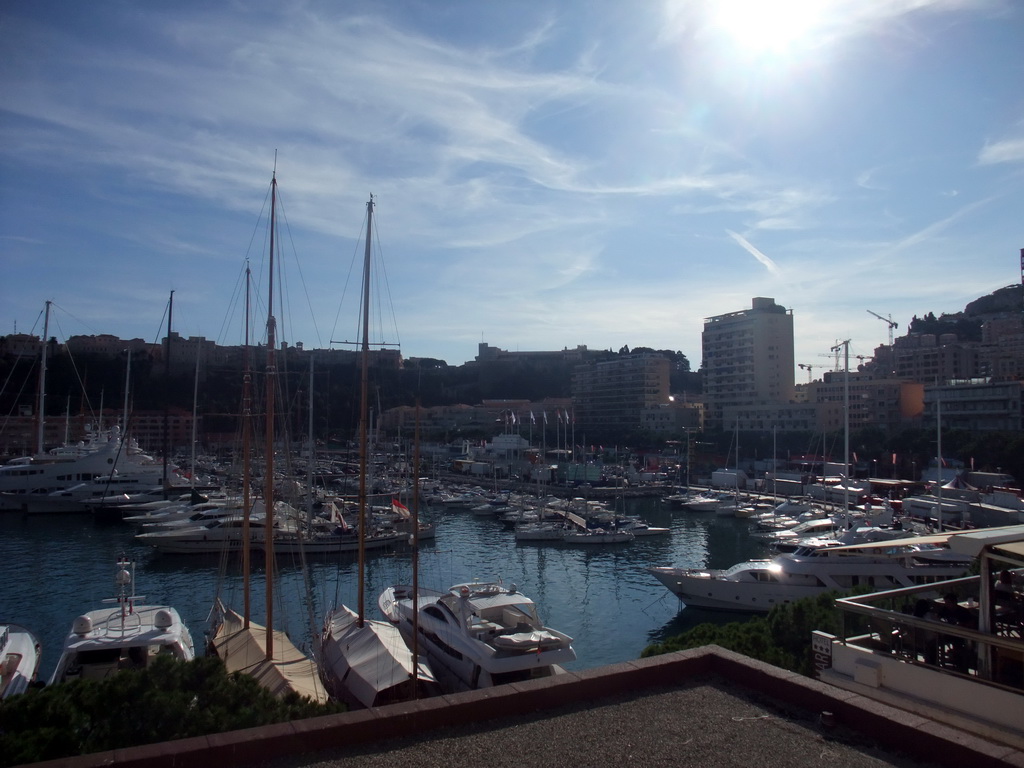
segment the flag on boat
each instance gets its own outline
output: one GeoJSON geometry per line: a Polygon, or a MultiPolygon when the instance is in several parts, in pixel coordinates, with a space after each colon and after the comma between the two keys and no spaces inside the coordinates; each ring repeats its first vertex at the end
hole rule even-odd
{"type": "Polygon", "coordinates": [[[404,518],[410,518],[410,513],[408,508],[397,499],[392,499],[392,508],[393,512],[399,515],[404,518]]]}
{"type": "Polygon", "coordinates": [[[328,519],[330,523],[339,524],[343,530],[348,530],[348,525],[344,517],[340,512],[335,502],[331,501],[327,506],[329,511],[329,515],[328,519]]]}
{"type": "Polygon", "coordinates": [[[546,410],[542,412],[544,424],[547,425],[548,423],[547,415],[546,410]]]}

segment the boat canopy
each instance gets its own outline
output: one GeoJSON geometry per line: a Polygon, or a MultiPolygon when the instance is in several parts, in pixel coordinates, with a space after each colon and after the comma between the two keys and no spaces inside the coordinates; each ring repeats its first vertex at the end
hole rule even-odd
{"type": "Polygon", "coordinates": [[[244,628],[242,617],[230,609],[220,606],[223,612],[223,621],[213,641],[217,654],[224,662],[229,672],[240,671],[253,677],[273,694],[280,698],[293,691],[321,703],[328,702],[328,695],[319,678],[315,664],[295,647],[284,632],[274,631],[274,659],[266,660],[266,628],[250,621],[249,629],[244,628]]]}

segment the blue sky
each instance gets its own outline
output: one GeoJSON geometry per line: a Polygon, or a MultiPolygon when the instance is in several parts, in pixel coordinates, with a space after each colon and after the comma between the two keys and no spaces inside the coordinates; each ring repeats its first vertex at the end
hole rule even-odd
{"type": "Polygon", "coordinates": [[[716,0],[712,2],[317,2],[36,2],[5,4],[0,14],[5,49],[0,64],[0,243],[2,262],[0,333],[40,332],[44,301],[58,307],[51,335],[102,333],[158,341],[172,289],[175,331],[233,345],[241,340],[237,290],[247,258],[257,272],[265,267],[260,220],[275,162],[286,224],[280,338],[319,348],[354,336],[358,312],[353,279],[367,197],[374,194],[383,270],[384,341],[399,342],[405,356],[439,357],[456,366],[475,357],[480,341],[514,351],[641,346],[682,350],[697,368],[703,318],[748,308],[753,296],[771,297],[794,312],[797,362],[826,368],[837,340],[850,339],[852,355],[868,355],[889,337],[887,326],[867,310],[893,318],[901,335],[913,315],[960,311],[968,301],[1020,280],[1024,186],[1024,5],[1013,0],[716,0]]]}

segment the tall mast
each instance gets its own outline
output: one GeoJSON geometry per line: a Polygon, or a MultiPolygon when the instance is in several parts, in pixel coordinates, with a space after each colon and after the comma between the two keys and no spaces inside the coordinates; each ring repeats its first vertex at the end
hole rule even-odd
{"type": "Polygon", "coordinates": [[[357,626],[361,628],[364,624],[365,602],[364,570],[365,562],[365,542],[367,493],[368,449],[368,387],[369,339],[369,317],[370,279],[373,200],[372,195],[367,203],[367,227],[365,243],[363,274],[362,316],[360,421],[359,429],[360,473],[358,505],[359,509],[358,584],[358,613],[357,626]]]}
{"type": "Polygon", "coordinates": [[[943,482],[943,476],[942,469],[943,465],[942,450],[941,415],[941,396],[940,383],[936,384],[936,426],[937,460],[936,490],[937,502],[937,527],[940,534],[943,530],[942,490],[943,482]]]}
{"type": "Polygon", "coordinates": [[[411,648],[413,659],[413,691],[417,691],[417,681],[419,669],[419,602],[418,598],[419,584],[419,519],[420,463],[421,459],[420,450],[421,404],[417,395],[412,478],[413,482],[412,511],[412,612],[412,644],[411,648]]]}
{"type": "Polygon", "coordinates": [[[171,363],[171,335],[174,291],[172,289],[169,300],[165,363],[164,404],[163,422],[162,477],[163,495],[166,500],[168,494],[168,463],[170,439],[169,434],[169,394],[171,363]]]}
{"type": "Polygon", "coordinates": [[[191,432],[191,460],[190,483],[191,488],[193,491],[195,487],[196,467],[197,417],[198,389],[201,354],[201,346],[197,351],[194,380],[192,417],[191,432]]]}
{"type": "Polygon", "coordinates": [[[243,627],[248,630],[250,622],[250,515],[252,506],[251,497],[251,383],[252,379],[251,364],[251,354],[249,334],[250,326],[250,288],[251,272],[247,263],[246,271],[244,369],[243,382],[242,420],[243,490],[242,552],[243,586],[243,627]]]}
{"type": "Polygon", "coordinates": [[[308,420],[308,454],[307,477],[307,531],[312,532],[314,512],[313,484],[315,451],[313,409],[314,363],[314,357],[311,352],[309,362],[308,420]]]}
{"type": "Polygon", "coordinates": [[[273,659],[273,579],[274,563],[273,535],[274,485],[274,432],[276,380],[275,350],[276,344],[276,324],[273,314],[273,292],[276,215],[276,170],[272,180],[271,193],[271,208],[269,254],[268,305],[267,324],[266,395],[266,433],[264,487],[265,517],[264,547],[266,563],[266,657],[268,661],[273,659]]]}
{"type": "Polygon", "coordinates": [[[123,404],[122,429],[122,436],[127,437],[129,422],[129,393],[131,365],[131,347],[127,351],[127,358],[126,369],[123,404]]]}
{"type": "Polygon", "coordinates": [[[45,311],[41,353],[41,366],[40,370],[37,414],[38,418],[37,429],[37,454],[43,454],[45,449],[45,399],[48,343],[48,325],[51,300],[46,300],[45,305],[45,311]]]}

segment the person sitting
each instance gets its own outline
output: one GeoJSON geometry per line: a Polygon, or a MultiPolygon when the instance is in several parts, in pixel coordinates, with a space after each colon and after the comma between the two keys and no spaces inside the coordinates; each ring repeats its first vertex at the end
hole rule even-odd
{"type": "Polygon", "coordinates": [[[1000,572],[994,587],[994,598],[997,603],[1011,603],[1016,599],[1016,595],[1013,584],[1012,575],[1009,570],[1005,569],[1000,572]]]}
{"type": "Polygon", "coordinates": [[[1000,573],[993,589],[994,623],[997,633],[1015,633],[1019,636],[1024,628],[1024,600],[1014,587],[1012,572],[1004,569],[1000,573]]]}
{"type": "MultiPolygon", "coordinates": [[[[940,620],[961,627],[977,629],[977,621],[968,609],[960,605],[954,593],[947,593],[943,599],[943,604],[938,613],[940,620]]],[[[944,647],[946,658],[958,671],[966,673],[968,669],[968,661],[967,657],[968,645],[966,639],[959,637],[946,637],[944,647]]]]}
{"type": "Polygon", "coordinates": [[[977,628],[977,624],[976,620],[967,608],[959,604],[957,597],[954,593],[947,593],[943,599],[943,604],[938,613],[940,620],[963,627],[972,628],[977,628]]]}
{"type": "MultiPolygon", "coordinates": [[[[925,663],[933,666],[937,664],[938,651],[937,634],[933,631],[915,628],[913,634],[915,641],[915,646],[923,655],[925,663]]],[[[913,617],[934,621],[940,620],[930,600],[922,599],[916,601],[913,611],[913,617]]]]}

